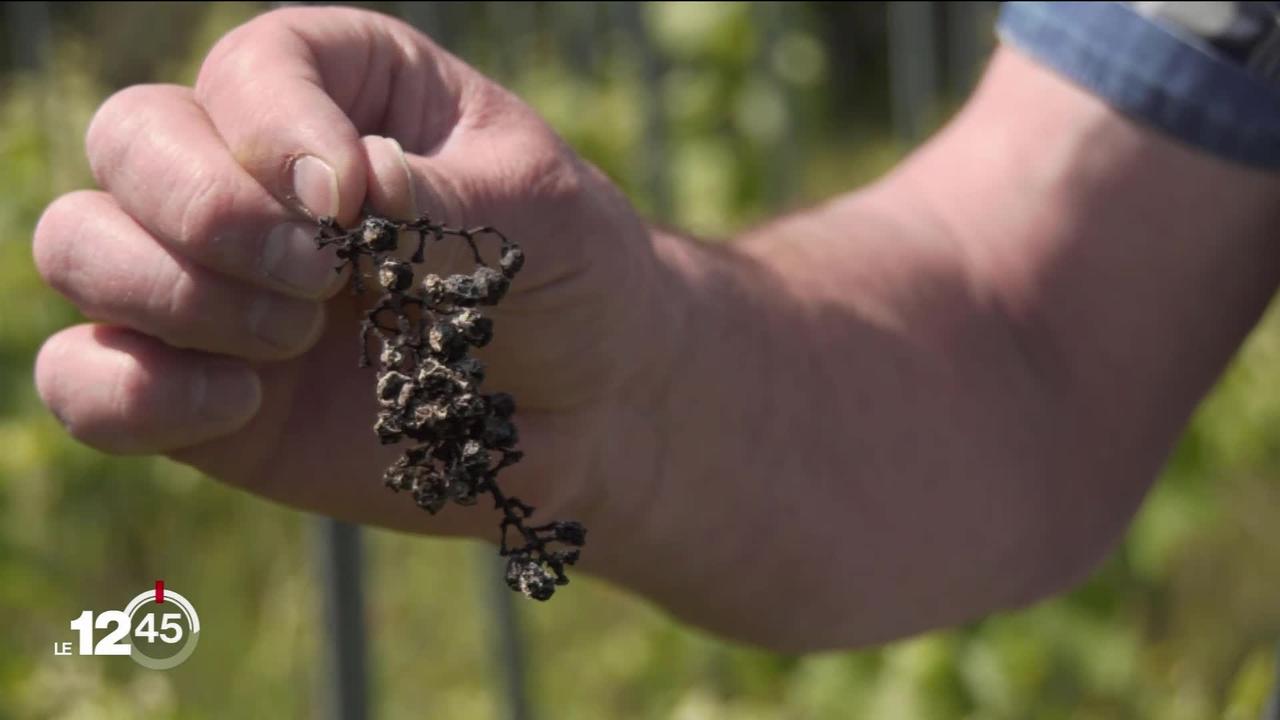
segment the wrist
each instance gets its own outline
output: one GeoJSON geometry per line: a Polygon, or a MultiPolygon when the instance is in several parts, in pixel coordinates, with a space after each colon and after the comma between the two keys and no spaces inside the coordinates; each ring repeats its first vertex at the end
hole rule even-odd
{"type": "Polygon", "coordinates": [[[775,471],[759,462],[777,455],[745,453],[756,441],[774,442],[781,432],[768,413],[772,389],[766,380],[779,341],[777,293],[769,289],[779,283],[768,268],[735,246],[703,244],[655,229],[651,235],[659,269],[655,295],[667,331],[648,338],[658,358],[643,382],[629,384],[618,414],[611,418],[617,447],[578,511],[592,523],[593,546],[583,557],[586,568],[653,599],[686,621],[733,634],[750,623],[733,619],[735,609],[748,613],[751,602],[730,601],[730,596],[750,596],[749,579],[741,577],[743,555],[773,509],[759,500],[760,480],[771,478],[775,471]]]}

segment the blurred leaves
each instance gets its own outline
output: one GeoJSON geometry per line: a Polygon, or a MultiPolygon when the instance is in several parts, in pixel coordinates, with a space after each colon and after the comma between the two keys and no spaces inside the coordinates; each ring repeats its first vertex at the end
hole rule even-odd
{"type": "MultiPolygon", "coordinates": [[[[305,517],[199,478],[191,471],[161,460],[104,457],[69,440],[36,401],[31,380],[33,354],[46,336],[76,321],[75,311],[40,284],[31,263],[29,237],[43,207],[59,193],[92,184],[82,153],[83,132],[96,106],[123,82],[192,80],[206,51],[226,30],[259,11],[255,4],[136,5],[74,6],[62,12],[51,72],[0,79],[0,425],[0,718],[240,718],[313,716],[320,633],[305,517]],[[67,622],[82,610],[117,608],[159,576],[196,603],[207,631],[190,663],[164,674],[102,659],[53,657],[50,644],[68,638],[67,622]],[[158,41],[138,35],[140,14],[181,22],[182,32],[158,41]]],[[[1274,644],[1280,633],[1280,389],[1272,379],[1280,365],[1280,314],[1271,313],[1200,411],[1121,547],[1083,587],[1061,599],[878,649],[792,658],[730,645],[674,623],[645,603],[603,583],[583,580],[545,606],[519,608],[529,637],[531,690],[544,718],[971,718],[1257,718],[1275,673],[1274,644]]],[[[813,202],[875,177],[898,158],[879,104],[831,107],[849,52],[822,23],[846,10],[815,3],[779,9],[742,3],[646,4],[635,18],[621,5],[537,5],[516,18],[503,2],[436,8],[439,38],[526,97],[579,150],[618,181],[647,213],[660,208],[645,169],[655,161],[675,200],[665,221],[708,236],[724,237],[791,202],[813,202]]],[[[499,711],[474,552],[467,544],[371,532],[368,619],[377,717],[496,718],[499,711]]]]}

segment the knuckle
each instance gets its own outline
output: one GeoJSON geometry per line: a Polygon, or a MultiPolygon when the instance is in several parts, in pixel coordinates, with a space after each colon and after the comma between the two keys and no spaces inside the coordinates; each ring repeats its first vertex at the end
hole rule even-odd
{"type": "Polygon", "coordinates": [[[178,219],[174,241],[191,254],[224,264],[230,259],[218,256],[227,250],[217,239],[220,226],[234,213],[235,191],[227,179],[213,172],[198,172],[192,179],[189,191],[173,197],[184,205],[174,214],[178,219]]]}
{"type": "Polygon", "coordinates": [[[226,34],[215,44],[206,57],[198,73],[194,88],[194,95],[197,101],[206,105],[227,82],[229,74],[233,74],[241,64],[241,60],[252,46],[246,47],[256,26],[266,16],[260,16],[226,34]]]}
{"type": "Polygon", "coordinates": [[[148,120],[148,108],[152,103],[157,86],[147,85],[135,85],[119,90],[102,103],[92,118],[86,131],[85,140],[86,154],[94,176],[104,187],[108,186],[109,170],[118,166],[135,142],[145,134],[143,130],[148,120]]]}
{"type": "Polygon", "coordinates": [[[306,24],[305,16],[317,12],[314,8],[283,7],[263,13],[225,34],[210,50],[201,67],[194,85],[194,91],[197,101],[204,104],[221,94],[232,91],[239,85],[263,72],[259,58],[262,52],[277,47],[294,33],[293,27],[306,24]]]}
{"type": "Polygon", "coordinates": [[[549,133],[536,133],[516,140],[518,152],[507,153],[507,157],[516,158],[506,170],[511,192],[524,199],[554,206],[577,199],[583,191],[583,175],[576,157],[559,138],[549,133]]]}
{"type": "Polygon", "coordinates": [[[125,426],[137,424],[139,419],[148,415],[152,406],[156,388],[156,381],[152,374],[146,371],[137,358],[130,354],[120,353],[117,358],[117,364],[113,371],[111,402],[104,418],[105,422],[118,423],[125,426]]]}
{"type": "Polygon", "coordinates": [[[465,107],[461,109],[462,116],[458,121],[463,129],[469,132],[484,132],[500,128],[518,127],[529,113],[526,107],[501,85],[477,74],[470,78],[466,94],[465,107]]]}
{"type": "Polygon", "coordinates": [[[170,339],[177,339],[202,325],[201,321],[207,316],[204,287],[193,273],[176,266],[167,277],[157,274],[148,292],[149,301],[147,305],[163,319],[163,326],[170,329],[170,339]]]}
{"type": "Polygon", "coordinates": [[[574,163],[567,161],[563,155],[547,153],[533,155],[525,172],[523,180],[531,196],[546,201],[557,201],[577,196],[582,191],[582,182],[580,173],[574,163]]]}
{"type": "Polygon", "coordinates": [[[307,8],[286,6],[273,9],[260,14],[242,26],[239,30],[245,35],[256,36],[260,34],[273,34],[278,33],[297,23],[306,21],[306,15],[314,13],[315,11],[307,8]]]}
{"type": "Polygon", "coordinates": [[[257,35],[263,34],[269,37],[277,37],[282,34],[293,33],[298,29],[313,26],[321,19],[332,21],[336,18],[345,22],[354,27],[363,27],[384,17],[380,15],[361,8],[336,6],[327,7],[284,6],[260,14],[240,28],[247,34],[257,35]]]}

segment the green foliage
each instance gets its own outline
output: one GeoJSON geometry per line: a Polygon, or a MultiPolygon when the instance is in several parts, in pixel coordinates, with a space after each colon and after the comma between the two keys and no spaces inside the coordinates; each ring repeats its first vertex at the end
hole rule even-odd
{"type": "MultiPolygon", "coordinates": [[[[1275,588],[1280,565],[1280,393],[1271,379],[1280,364],[1280,315],[1269,315],[1192,425],[1122,546],[1086,585],[1062,599],[875,650],[791,658],[734,646],[681,626],[616,588],[584,578],[547,605],[519,607],[528,638],[532,692],[545,718],[974,718],[1256,718],[1275,673],[1272,644],[1280,634],[1275,588]]],[[[34,398],[30,364],[42,339],[77,320],[73,310],[38,281],[27,241],[43,207],[57,194],[91,184],[80,142],[92,111],[109,93],[100,66],[115,54],[110,33],[60,42],[55,76],[4,78],[0,107],[0,482],[0,718],[237,718],[313,716],[319,639],[308,517],[225,488],[165,460],[108,458],[71,442],[34,398]],[[80,610],[117,608],[160,575],[197,604],[207,632],[189,663],[165,674],[93,658],[55,658],[49,649],[80,610]]],[[[828,57],[800,12],[786,24],[763,22],[758,7],[740,4],[662,5],[649,6],[643,18],[667,73],[654,85],[645,84],[643,47],[624,36],[608,37],[593,66],[585,69],[546,37],[524,49],[532,59],[492,53],[484,61],[652,213],[659,205],[644,174],[646,97],[660,93],[674,203],[668,220],[719,237],[771,213],[780,202],[815,200],[875,176],[897,158],[886,128],[873,125],[823,129],[828,57]],[[781,191],[767,177],[794,173],[781,191]]],[[[376,715],[382,717],[495,718],[500,712],[482,608],[490,553],[462,543],[369,532],[369,625],[376,715]],[[438,582],[443,575],[474,579],[474,583],[438,582]]],[[[204,52],[220,34],[255,11],[252,5],[210,5],[192,29],[190,50],[137,65],[161,79],[190,81],[204,52]]]]}

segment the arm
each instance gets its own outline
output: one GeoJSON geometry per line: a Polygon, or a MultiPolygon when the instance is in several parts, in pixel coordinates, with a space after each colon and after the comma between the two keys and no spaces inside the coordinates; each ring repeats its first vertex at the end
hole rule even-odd
{"type": "Polygon", "coordinates": [[[144,86],[121,91],[99,110],[86,139],[87,154],[103,191],[70,193],[51,204],[35,230],[34,257],[43,276],[93,320],[52,336],[36,360],[40,395],[75,437],[112,453],[165,453],[222,480],[291,506],[402,530],[495,538],[490,507],[454,508],[431,518],[376,480],[402,449],[380,446],[372,433],[373,377],[355,367],[360,301],[340,292],[331,257],[316,253],[305,216],[333,214],[349,224],[366,204],[382,214],[492,223],[518,236],[530,259],[495,317],[486,386],[515,394],[525,459],[503,482],[549,517],[584,519],[591,531],[582,564],[710,629],[781,649],[811,649],[873,642],[1031,600],[1079,578],[1118,535],[1188,414],[1250,327],[1276,285],[1275,179],[1186,150],[1123,119],[1087,94],[1003,50],[971,104],[947,130],[881,183],[715,248],[648,230],[606,178],[574,155],[525,104],[400,22],[351,8],[289,8],[264,15],[223,38],[207,59],[196,87],[144,86]]]}
{"type": "Polygon", "coordinates": [[[999,51],[977,93],[951,125],[885,179],[871,187],[748,233],[722,252],[662,237],[658,241],[702,294],[673,368],[657,423],[667,428],[658,463],[646,464],[623,487],[609,483],[593,501],[594,568],[650,595],[692,622],[774,647],[801,650],[876,642],[1036,600],[1080,580],[1117,540],[1195,406],[1258,318],[1280,280],[1280,183],[1271,175],[1228,164],[1142,128],[1049,71],[1006,49],[999,51]]]}

